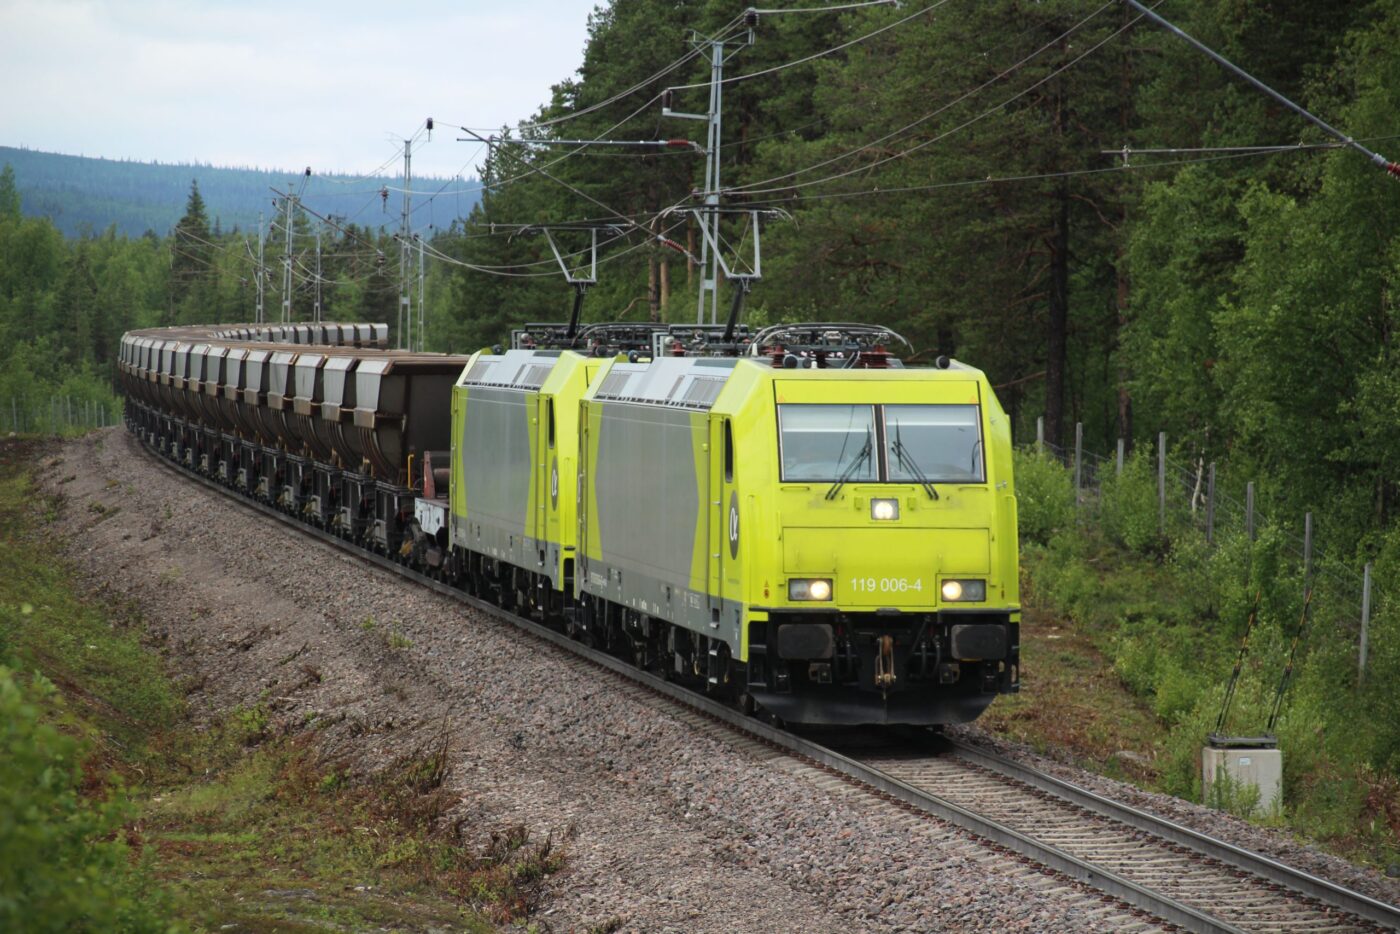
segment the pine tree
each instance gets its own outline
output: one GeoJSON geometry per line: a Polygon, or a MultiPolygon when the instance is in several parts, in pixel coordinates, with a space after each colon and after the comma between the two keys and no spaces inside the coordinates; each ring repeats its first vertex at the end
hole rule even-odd
{"type": "Polygon", "coordinates": [[[17,221],[22,217],[21,201],[17,186],[15,173],[11,164],[7,163],[0,172],[0,220],[10,220],[17,221]]]}
{"type": "Polygon", "coordinates": [[[171,300],[173,306],[185,305],[191,296],[212,279],[214,245],[204,201],[199,192],[197,180],[193,179],[185,213],[173,230],[171,245],[171,300]]]}

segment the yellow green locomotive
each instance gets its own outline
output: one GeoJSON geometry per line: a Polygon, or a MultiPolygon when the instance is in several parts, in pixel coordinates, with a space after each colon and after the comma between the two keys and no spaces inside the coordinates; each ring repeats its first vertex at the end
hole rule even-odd
{"type": "Polygon", "coordinates": [[[452,563],[472,590],[534,613],[667,676],[693,681],[793,723],[957,723],[975,718],[997,694],[1017,691],[1019,611],[1016,518],[1009,423],[982,372],[947,360],[935,368],[905,368],[882,351],[853,345],[822,353],[752,342],[747,356],[667,355],[680,344],[658,334],[655,353],[600,359],[569,351],[518,350],[474,356],[453,391],[452,563]]]}
{"type": "Polygon", "coordinates": [[[648,669],[793,723],[953,723],[973,719],[999,694],[1018,690],[1019,614],[1015,502],[1008,421],[981,372],[941,358],[934,368],[906,368],[884,348],[892,336],[885,329],[845,325],[786,325],[748,336],[731,322],[722,336],[699,329],[599,325],[466,358],[385,350],[382,330],[338,325],[160,328],[124,335],[119,363],[128,391],[127,422],[143,441],[176,463],[352,542],[608,649],[648,669]]]}

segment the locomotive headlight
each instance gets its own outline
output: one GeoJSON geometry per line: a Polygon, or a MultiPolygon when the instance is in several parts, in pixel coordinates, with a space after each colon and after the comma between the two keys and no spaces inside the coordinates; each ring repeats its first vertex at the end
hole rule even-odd
{"type": "Polygon", "coordinates": [[[832,582],[828,579],[789,579],[788,584],[788,599],[792,601],[815,601],[820,602],[832,600],[832,582]]]}
{"type": "Polygon", "coordinates": [[[871,499],[871,519],[876,520],[897,520],[899,516],[899,503],[897,499],[871,499]]]}
{"type": "Polygon", "coordinates": [[[948,602],[983,602],[986,598],[986,580],[945,580],[941,586],[941,593],[944,600],[948,602]]]}

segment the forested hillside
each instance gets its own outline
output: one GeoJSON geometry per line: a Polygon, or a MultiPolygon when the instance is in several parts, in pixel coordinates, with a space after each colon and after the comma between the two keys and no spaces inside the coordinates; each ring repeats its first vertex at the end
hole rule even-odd
{"type": "MultiPolygon", "coordinates": [[[[705,111],[710,47],[686,59],[688,30],[726,37],[722,184],[726,208],[763,208],[763,277],[749,297],[750,321],[808,318],[874,320],[905,332],[925,354],[949,353],[988,371],[1024,440],[1042,415],[1050,441],[1068,441],[1081,420],[1089,447],[1112,451],[1114,437],[1153,438],[1164,430],[1180,453],[1233,464],[1233,475],[1257,478],[1290,516],[1317,506],[1325,537],[1389,556],[1400,471],[1396,424],[1400,378],[1391,350],[1400,259],[1400,184],[1176,38],[1117,3],[923,2],[819,14],[759,15],[751,46],[731,4],[616,0],[592,17],[584,64],[518,133],[522,138],[704,138],[704,123],[662,117],[660,93],[672,86],[675,111],[705,111]]],[[[694,205],[704,158],[685,150],[497,146],[487,166],[488,194],[458,238],[438,237],[440,249],[473,266],[453,269],[450,300],[437,307],[437,338],[462,349],[495,340],[507,322],[565,315],[570,298],[543,237],[508,235],[490,225],[601,219],[621,226],[585,306],[591,316],[695,320],[695,273],[685,256],[644,236],[660,232],[699,255],[695,222],[667,208],[694,205]]],[[[1400,2],[1213,2],[1164,5],[1160,12],[1287,95],[1381,152],[1400,153],[1400,2]]],[[[738,215],[726,226],[731,264],[749,251],[738,215]]]]}
{"type": "MultiPolygon", "coordinates": [[[[164,237],[182,215],[192,181],[197,181],[206,203],[212,228],[217,232],[256,231],[261,213],[265,223],[272,213],[273,189],[287,190],[289,185],[300,186],[302,169],[283,171],[187,164],[159,164],[64,155],[0,146],[0,165],[10,164],[15,170],[25,216],[48,217],[67,238],[100,233],[115,225],[117,234],[135,238],[149,231],[164,237]]],[[[395,176],[320,175],[313,172],[305,191],[322,212],[369,226],[399,227],[402,179],[395,176]],[[387,198],[380,198],[380,190],[388,188],[387,198]]],[[[475,180],[467,178],[447,186],[444,179],[422,179],[419,184],[451,189],[451,193],[414,211],[414,230],[427,234],[434,225],[446,226],[453,218],[470,210],[479,197],[475,180]]]]}

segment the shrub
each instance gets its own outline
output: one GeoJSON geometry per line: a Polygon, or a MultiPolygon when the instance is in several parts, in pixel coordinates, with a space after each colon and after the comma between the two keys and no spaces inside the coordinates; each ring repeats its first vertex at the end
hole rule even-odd
{"type": "Polygon", "coordinates": [[[1101,502],[1102,528],[1110,539],[1137,553],[1156,556],[1164,551],[1165,543],[1159,529],[1159,508],[1157,484],[1151,452],[1145,447],[1140,447],[1126,460],[1122,474],[1106,476],[1101,486],[1101,502]]]}
{"type": "Polygon", "coordinates": [[[1019,528],[1019,533],[1024,540],[1044,544],[1058,531],[1072,526],[1075,518],[1075,503],[1072,479],[1068,471],[1056,460],[1040,452],[1025,452],[1018,450],[1013,454],[1019,528]]]}
{"type": "Polygon", "coordinates": [[[24,685],[9,668],[0,667],[0,930],[23,931],[114,930],[119,931],[162,931],[167,927],[157,919],[162,900],[146,887],[144,877],[131,863],[126,845],[119,834],[126,811],[116,800],[101,805],[80,799],[76,789],[81,778],[81,743],[47,723],[46,710],[57,704],[55,687],[39,674],[24,685]]]}

